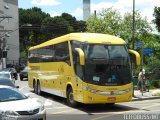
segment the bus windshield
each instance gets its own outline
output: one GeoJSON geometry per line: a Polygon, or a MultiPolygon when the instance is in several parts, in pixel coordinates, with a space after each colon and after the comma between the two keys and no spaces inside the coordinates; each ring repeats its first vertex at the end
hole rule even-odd
{"type": "Polygon", "coordinates": [[[129,56],[128,51],[126,45],[114,45],[96,44],[86,44],[88,45],[84,45],[83,48],[85,55],[86,64],[84,68],[84,81],[94,84],[105,85],[111,86],[112,85],[123,85],[131,82],[131,69],[129,56]]]}

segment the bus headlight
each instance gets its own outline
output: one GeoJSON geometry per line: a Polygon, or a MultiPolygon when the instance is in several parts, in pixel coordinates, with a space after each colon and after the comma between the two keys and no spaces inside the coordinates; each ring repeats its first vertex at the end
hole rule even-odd
{"type": "Polygon", "coordinates": [[[83,86],[83,89],[90,92],[95,93],[98,91],[85,86],[83,86]]]}
{"type": "Polygon", "coordinates": [[[129,88],[124,90],[118,91],[114,91],[114,93],[112,94],[117,95],[125,94],[131,91],[132,89],[133,88],[129,88]]]}

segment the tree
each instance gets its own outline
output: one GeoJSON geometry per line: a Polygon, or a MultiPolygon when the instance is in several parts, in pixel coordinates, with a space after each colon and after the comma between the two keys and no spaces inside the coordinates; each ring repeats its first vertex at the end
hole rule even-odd
{"type": "Polygon", "coordinates": [[[36,24],[40,25],[42,22],[44,18],[49,17],[50,17],[50,15],[43,12],[42,11],[40,8],[35,7],[28,9],[24,9],[20,8],[19,11],[19,17],[20,25],[26,24],[29,23],[34,25],[38,25],[36,24]]]}
{"type": "Polygon", "coordinates": [[[85,22],[83,21],[77,21],[75,17],[67,13],[62,13],[62,15],[60,16],[51,17],[50,15],[44,12],[39,8],[35,7],[28,9],[24,9],[20,8],[19,10],[20,32],[20,50],[23,56],[27,56],[28,48],[31,46],[39,44],[53,38],[66,34],[72,32],[76,32],[85,31],[85,22]],[[23,26],[26,24],[30,24],[33,26],[23,26]]]}
{"type": "Polygon", "coordinates": [[[68,22],[69,21],[66,21],[63,17],[59,16],[55,16],[54,18],[48,17],[43,20],[42,25],[42,29],[44,33],[46,33],[53,38],[54,37],[60,36],[70,32],[73,31],[71,27],[68,22]]]}
{"type": "Polygon", "coordinates": [[[157,30],[160,32],[160,7],[155,7],[154,10],[154,14],[153,14],[155,18],[153,21],[156,25],[157,30]]]}
{"type": "Polygon", "coordinates": [[[27,54],[29,46],[32,46],[36,44],[40,43],[40,42],[42,38],[38,37],[43,34],[41,33],[40,29],[40,26],[42,22],[45,17],[50,17],[50,15],[43,12],[42,11],[40,8],[34,7],[29,9],[24,9],[20,8],[19,11],[19,16],[20,30],[19,28],[20,34],[20,49],[21,51],[25,51],[26,52],[22,52],[20,53],[25,53],[27,57],[27,54]],[[25,24],[28,25],[26,24],[31,24],[32,26],[28,27],[30,26],[25,26],[25,24]]]}
{"type": "Polygon", "coordinates": [[[96,15],[93,15],[88,19],[86,23],[87,27],[87,31],[90,32],[96,32],[108,34],[115,35],[119,34],[121,21],[121,17],[119,12],[118,11],[111,8],[110,8],[103,10],[103,11],[95,16],[96,15]]]}
{"type": "Polygon", "coordinates": [[[69,26],[70,26],[68,30],[70,31],[68,32],[80,32],[85,31],[85,21],[79,20],[81,21],[77,21],[75,17],[67,13],[62,13],[61,17],[65,19],[67,22],[68,20],[69,26]]]}
{"type": "MultiPolygon", "coordinates": [[[[131,38],[132,40],[132,31],[133,17],[132,13],[125,13],[123,18],[118,11],[111,8],[107,8],[109,9],[104,10],[97,15],[98,16],[93,15],[88,19],[86,25],[87,23],[87,31],[90,32],[95,32],[109,34],[119,36],[124,39],[124,40],[130,44],[132,43],[131,38]]],[[[142,18],[141,14],[137,11],[135,13],[135,37],[137,40],[141,40],[142,37],[152,31],[152,29],[146,18],[142,18]]]]}

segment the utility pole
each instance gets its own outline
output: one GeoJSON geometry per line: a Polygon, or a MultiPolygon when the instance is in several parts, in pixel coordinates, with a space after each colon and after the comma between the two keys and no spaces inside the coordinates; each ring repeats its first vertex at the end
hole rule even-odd
{"type": "MultiPolygon", "coordinates": [[[[135,0],[133,0],[132,49],[134,49],[134,46],[135,46],[134,44],[135,44],[135,37],[134,36],[135,35],[135,0]]],[[[133,78],[133,95],[132,95],[134,97],[134,90],[135,88],[134,88],[134,83],[136,83],[134,82],[135,81],[134,78],[133,78]]],[[[134,73],[134,67],[132,62],[132,73],[134,73]]],[[[132,77],[134,77],[132,76],[132,77]]]]}
{"type": "Polygon", "coordinates": [[[132,31],[132,49],[134,49],[135,39],[135,0],[133,0],[133,18],[132,31]]]}
{"type": "MultiPolygon", "coordinates": [[[[10,31],[12,30],[4,30],[4,27],[3,30],[0,30],[0,35],[1,35],[0,38],[0,46],[1,52],[0,50],[1,54],[2,59],[1,57],[0,59],[2,60],[0,62],[2,66],[2,68],[6,68],[6,56],[7,58],[6,53],[7,55],[6,51],[7,53],[6,48],[6,37],[8,37],[6,33],[10,31]],[[1,33],[5,32],[4,34],[1,34],[1,33]]],[[[1,18],[0,23],[5,19],[9,19],[13,17],[9,16],[3,15],[4,16],[0,16],[0,20],[1,18]]]]}
{"type": "Polygon", "coordinates": [[[2,51],[3,49],[2,54],[2,64],[3,62],[2,67],[2,68],[6,68],[6,57],[8,56],[5,55],[6,49],[6,38],[4,36],[3,41],[2,51]]]}

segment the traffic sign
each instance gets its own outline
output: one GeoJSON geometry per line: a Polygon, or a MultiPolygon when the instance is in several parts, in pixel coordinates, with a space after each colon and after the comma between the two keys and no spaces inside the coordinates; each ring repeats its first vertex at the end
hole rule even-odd
{"type": "Polygon", "coordinates": [[[147,54],[148,55],[153,53],[153,49],[151,48],[144,48],[143,50],[143,54],[147,54]]]}
{"type": "Polygon", "coordinates": [[[135,49],[140,48],[143,46],[143,43],[141,42],[136,42],[135,47],[137,48],[135,49]]]}

